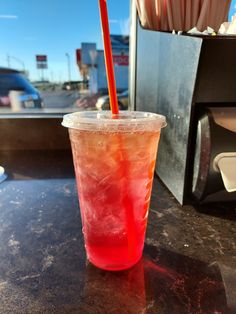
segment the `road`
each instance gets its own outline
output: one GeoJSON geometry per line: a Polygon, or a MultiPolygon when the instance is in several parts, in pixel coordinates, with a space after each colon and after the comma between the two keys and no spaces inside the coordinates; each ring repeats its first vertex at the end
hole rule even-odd
{"type": "Polygon", "coordinates": [[[77,99],[81,97],[81,95],[76,91],[68,91],[60,90],[57,90],[53,91],[41,91],[40,93],[45,105],[45,108],[72,108],[76,107],[75,103],[77,99]]]}

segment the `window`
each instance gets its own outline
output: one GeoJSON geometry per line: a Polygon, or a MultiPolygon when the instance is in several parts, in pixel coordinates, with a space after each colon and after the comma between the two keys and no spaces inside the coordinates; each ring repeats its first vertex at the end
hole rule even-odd
{"type": "MultiPolygon", "coordinates": [[[[9,113],[28,113],[37,112],[44,113],[86,110],[100,110],[109,108],[109,101],[103,52],[103,47],[100,23],[98,0],[91,0],[87,1],[77,0],[60,1],[54,0],[43,0],[39,2],[28,0],[2,0],[0,11],[0,36],[1,40],[0,61],[0,114],[9,113]]],[[[113,56],[119,104],[121,109],[128,109],[128,104],[129,33],[129,0],[119,1],[107,0],[113,56]]]]}

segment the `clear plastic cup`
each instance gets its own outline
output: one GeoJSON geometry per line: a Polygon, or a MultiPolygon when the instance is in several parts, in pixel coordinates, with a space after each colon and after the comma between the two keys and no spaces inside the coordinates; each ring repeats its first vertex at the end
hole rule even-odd
{"type": "Polygon", "coordinates": [[[154,172],[158,145],[161,130],[166,124],[165,117],[154,113],[124,111],[115,116],[109,111],[86,111],[64,115],[62,125],[69,128],[69,132],[73,156],[82,221],[85,246],[88,259],[97,267],[108,270],[120,270],[129,268],[139,261],[142,255],[154,172]]]}

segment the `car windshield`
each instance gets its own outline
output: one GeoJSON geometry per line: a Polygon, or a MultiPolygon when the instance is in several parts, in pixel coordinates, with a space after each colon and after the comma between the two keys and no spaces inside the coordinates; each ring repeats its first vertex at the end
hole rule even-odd
{"type": "Polygon", "coordinates": [[[36,91],[28,82],[24,77],[17,73],[7,73],[1,74],[0,72],[0,95],[3,96],[7,96],[11,90],[21,90],[27,93],[28,94],[34,94],[37,92],[36,91]]]}

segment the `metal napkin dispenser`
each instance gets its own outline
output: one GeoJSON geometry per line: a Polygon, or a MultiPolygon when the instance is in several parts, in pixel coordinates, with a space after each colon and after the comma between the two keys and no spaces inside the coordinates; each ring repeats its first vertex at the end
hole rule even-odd
{"type": "Polygon", "coordinates": [[[205,109],[205,111],[198,119],[194,157],[193,166],[192,195],[198,200],[201,201],[206,199],[210,201],[226,199],[231,200],[235,199],[236,185],[236,107],[210,107],[205,109]]]}
{"type": "Polygon", "coordinates": [[[174,35],[170,33],[148,30],[141,28],[133,0],[131,21],[130,62],[130,100],[132,109],[143,111],[157,112],[166,116],[168,125],[162,132],[159,148],[156,172],[163,182],[182,205],[193,201],[199,203],[219,201],[236,201],[236,130],[236,89],[235,85],[236,65],[236,37],[174,35]]]}

